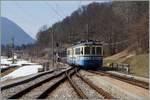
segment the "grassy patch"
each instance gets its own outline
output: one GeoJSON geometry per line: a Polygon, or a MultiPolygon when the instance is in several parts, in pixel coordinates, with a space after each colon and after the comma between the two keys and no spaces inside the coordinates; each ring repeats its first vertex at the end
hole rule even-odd
{"type": "Polygon", "coordinates": [[[134,56],[130,58],[129,58],[125,61],[123,62],[130,64],[130,65],[131,69],[130,67],[131,73],[132,73],[136,75],[141,76],[148,77],[149,75],[149,55],[147,54],[143,54],[135,56],[134,56]]]}
{"type": "Polygon", "coordinates": [[[104,59],[104,66],[108,65],[108,63],[125,63],[130,65],[130,72],[134,75],[138,76],[149,77],[149,54],[140,54],[142,55],[137,55],[129,57],[126,56],[113,59],[112,58],[110,59],[104,59]]]}

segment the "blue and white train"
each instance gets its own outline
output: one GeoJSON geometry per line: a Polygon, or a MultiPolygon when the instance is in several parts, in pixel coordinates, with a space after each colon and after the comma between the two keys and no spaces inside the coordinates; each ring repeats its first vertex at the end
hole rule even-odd
{"type": "Polygon", "coordinates": [[[73,46],[72,46],[68,48],[67,49],[67,63],[71,64],[72,65],[80,66],[81,68],[88,69],[86,68],[90,69],[93,69],[99,67],[101,67],[103,63],[103,49],[102,44],[94,42],[95,41],[87,41],[85,42],[86,41],[82,42],[73,46]]]}

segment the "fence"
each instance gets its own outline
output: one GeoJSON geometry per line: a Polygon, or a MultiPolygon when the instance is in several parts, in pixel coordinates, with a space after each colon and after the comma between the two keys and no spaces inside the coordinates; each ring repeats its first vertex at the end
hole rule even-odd
{"type": "Polygon", "coordinates": [[[113,67],[111,68],[117,71],[119,71],[125,73],[130,73],[130,65],[129,64],[117,63],[113,63],[109,66],[113,67]]]}
{"type": "Polygon", "coordinates": [[[48,71],[49,69],[49,62],[45,62],[41,64],[43,67],[44,68],[40,68],[39,67],[38,72],[48,71]]]}

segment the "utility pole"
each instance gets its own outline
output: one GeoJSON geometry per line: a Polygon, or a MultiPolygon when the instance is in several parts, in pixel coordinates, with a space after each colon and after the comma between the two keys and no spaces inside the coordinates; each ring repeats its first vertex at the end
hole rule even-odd
{"type": "Polygon", "coordinates": [[[51,35],[52,39],[52,65],[54,68],[54,31],[52,29],[52,37],[51,35]]]}
{"type": "Polygon", "coordinates": [[[14,38],[12,38],[12,63],[14,63],[14,38]]]}
{"type": "Polygon", "coordinates": [[[87,23],[87,39],[89,42],[89,28],[88,30],[89,26],[87,23]]]}

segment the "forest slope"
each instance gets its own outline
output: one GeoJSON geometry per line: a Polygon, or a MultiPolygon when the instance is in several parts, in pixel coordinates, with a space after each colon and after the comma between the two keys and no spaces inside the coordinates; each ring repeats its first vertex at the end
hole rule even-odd
{"type": "Polygon", "coordinates": [[[75,42],[82,40],[85,40],[90,39],[100,41],[108,45],[104,45],[104,56],[109,56],[120,52],[132,45],[134,50],[139,52],[137,53],[143,53],[148,52],[148,24],[149,24],[148,20],[149,11],[148,7],[149,3],[148,1],[142,1],[138,2],[134,1],[135,2],[126,1],[124,2],[115,1],[111,2],[103,3],[98,3],[94,2],[86,6],[81,7],[75,11],[69,16],[68,16],[61,21],[57,22],[47,29],[43,27],[40,30],[37,35],[37,43],[36,43],[39,48],[39,53],[44,48],[52,47],[51,46],[52,31],[54,34],[54,46],[55,48],[58,43],[59,49],[64,48],[66,48],[66,46],[69,46],[75,42]],[[137,49],[140,47],[139,51],[137,49]]]}

